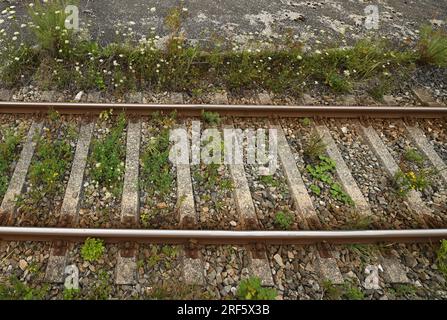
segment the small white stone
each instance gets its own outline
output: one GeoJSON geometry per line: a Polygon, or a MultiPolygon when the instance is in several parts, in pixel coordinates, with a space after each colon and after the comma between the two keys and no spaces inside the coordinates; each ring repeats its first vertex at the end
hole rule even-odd
{"type": "Polygon", "coordinates": [[[26,260],[22,259],[19,262],[19,266],[22,271],[25,271],[26,267],[27,269],[28,264],[26,260]]]}
{"type": "Polygon", "coordinates": [[[77,93],[74,100],[78,102],[81,101],[82,97],[84,93],[84,91],[81,91],[77,93]]]}
{"type": "Polygon", "coordinates": [[[279,254],[275,254],[273,258],[274,258],[274,259],[278,264],[279,266],[284,267],[285,267],[285,266],[280,255],[279,254]]]}

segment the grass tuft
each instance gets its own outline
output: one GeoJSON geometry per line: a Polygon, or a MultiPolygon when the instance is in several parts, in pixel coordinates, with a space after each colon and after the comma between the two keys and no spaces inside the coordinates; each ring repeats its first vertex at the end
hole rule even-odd
{"type": "Polygon", "coordinates": [[[417,47],[419,56],[419,62],[426,64],[430,64],[435,65],[441,67],[447,67],[447,32],[440,30],[435,30],[430,26],[423,26],[420,33],[420,40],[417,47]]]}

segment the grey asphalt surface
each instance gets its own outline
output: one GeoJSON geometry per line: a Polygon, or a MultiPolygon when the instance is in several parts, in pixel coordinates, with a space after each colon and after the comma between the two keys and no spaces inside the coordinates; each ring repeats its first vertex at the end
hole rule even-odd
{"type": "MultiPolygon", "coordinates": [[[[332,0],[310,1],[286,0],[191,0],[182,2],[171,0],[81,0],[79,6],[81,14],[81,25],[89,30],[89,34],[103,43],[107,43],[121,39],[122,34],[138,39],[150,33],[151,28],[155,28],[154,32],[162,38],[168,33],[163,20],[171,7],[180,6],[188,9],[188,18],[183,25],[185,34],[188,39],[197,40],[213,43],[218,38],[241,44],[262,40],[276,41],[288,33],[312,46],[318,40],[324,43],[339,43],[344,39],[349,43],[356,39],[370,35],[374,35],[401,41],[406,39],[413,40],[417,37],[417,31],[422,24],[432,24],[445,28],[447,23],[447,0],[381,0],[377,1],[359,0],[332,0]],[[379,10],[379,27],[376,31],[365,28],[365,8],[369,5],[377,5],[379,10]],[[116,31],[120,32],[120,37],[116,37],[116,31]],[[154,6],[155,12],[150,11],[154,6]]],[[[0,4],[0,11],[10,5],[16,5],[18,21],[26,20],[24,6],[32,1],[2,0],[0,4]]]]}

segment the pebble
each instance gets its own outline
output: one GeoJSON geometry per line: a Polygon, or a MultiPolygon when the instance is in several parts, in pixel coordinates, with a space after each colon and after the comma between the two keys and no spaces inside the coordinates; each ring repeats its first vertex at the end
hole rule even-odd
{"type": "Polygon", "coordinates": [[[74,99],[74,101],[79,102],[80,102],[84,94],[84,91],[81,91],[77,93],[74,99]]]}
{"type": "Polygon", "coordinates": [[[26,260],[22,259],[19,262],[19,266],[22,271],[25,271],[28,266],[28,262],[26,260]]]}
{"type": "Polygon", "coordinates": [[[273,258],[274,258],[274,260],[278,263],[279,267],[280,265],[283,269],[285,266],[281,257],[279,254],[275,254],[273,258]]]}

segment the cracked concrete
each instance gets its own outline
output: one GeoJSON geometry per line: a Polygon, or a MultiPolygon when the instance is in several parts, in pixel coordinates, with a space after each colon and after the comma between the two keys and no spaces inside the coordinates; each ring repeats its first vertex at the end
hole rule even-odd
{"type": "MultiPolygon", "coordinates": [[[[112,42],[123,36],[139,39],[150,33],[152,27],[154,33],[162,37],[168,33],[164,24],[164,20],[170,8],[180,5],[188,9],[189,18],[184,24],[184,31],[188,39],[211,44],[220,38],[240,44],[256,41],[276,41],[288,33],[312,46],[321,43],[349,43],[358,38],[373,35],[384,37],[394,40],[414,40],[417,36],[420,25],[426,23],[446,27],[447,2],[435,0],[380,0],[373,2],[362,0],[326,0],[314,1],[280,0],[273,1],[261,0],[248,0],[244,1],[232,0],[188,0],[183,2],[172,0],[130,0],[126,1],[112,0],[105,1],[89,0],[80,0],[81,25],[89,30],[91,35],[103,43],[112,42]],[[365,8],[370,4],[379,6],[379,30],[368,30],[365,26],[365,8]],[[156,8],[154,13],[150,8],[156,8]]],[[[26,3],[31,1],[8,0],[0,2],[0,12],[9,5],[15,5],[19,22],[23,22],[26,3]]],[[[0,15],[0,19],[4,19],[3,27],[10,27],[9,20],[0,15]]]]}

